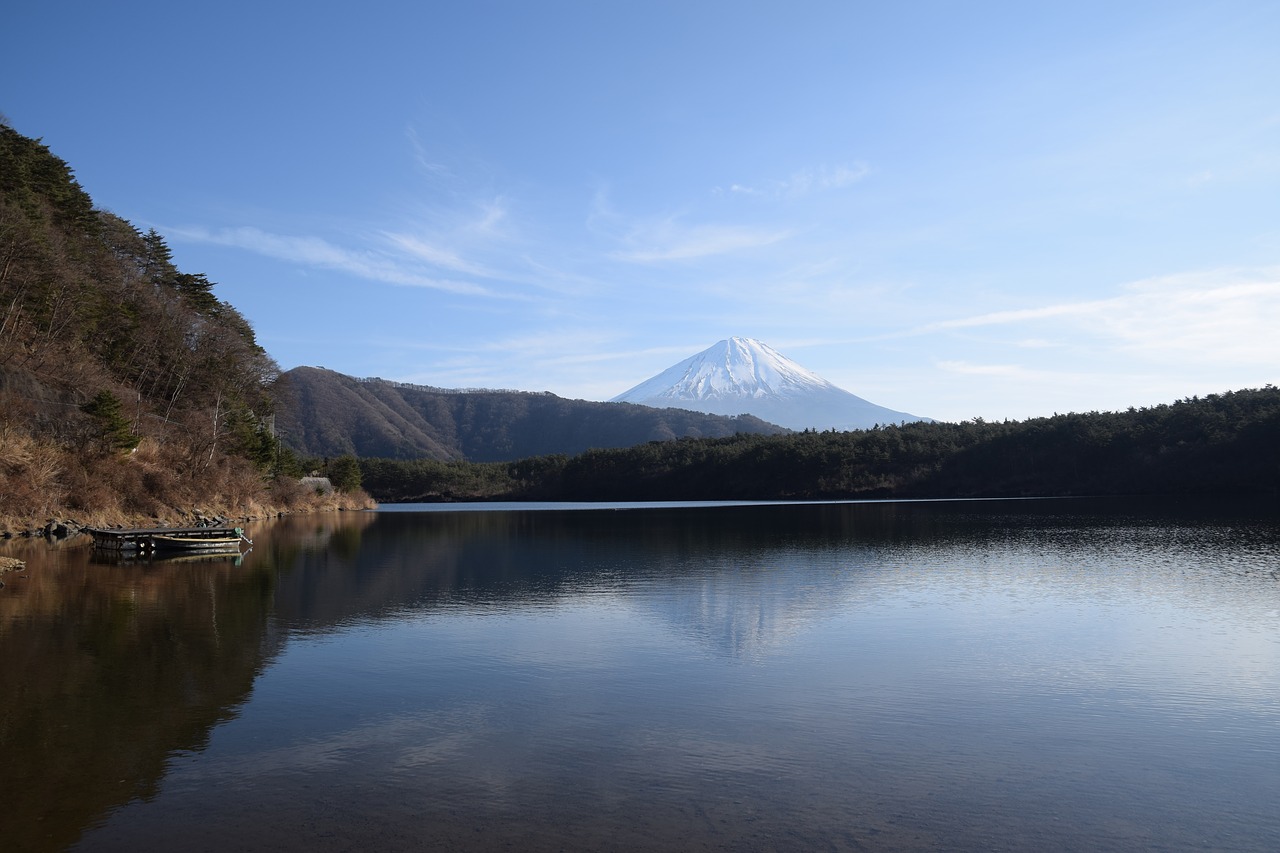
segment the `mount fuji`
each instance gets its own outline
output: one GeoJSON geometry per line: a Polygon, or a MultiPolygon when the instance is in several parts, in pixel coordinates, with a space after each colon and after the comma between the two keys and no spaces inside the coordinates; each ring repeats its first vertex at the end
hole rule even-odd
{"type": "Polygon", "coordinates": [[[611,402],[626,402],[661,408],[677,408],[722,415],[750,414],[770,422],[799,431],[807,428],[847,430],[868,428],[877,425],[929,419],[879,406],[838,387],[758,341],[749,338],[731,337],[677,364],[614,398],[611,402]]]}

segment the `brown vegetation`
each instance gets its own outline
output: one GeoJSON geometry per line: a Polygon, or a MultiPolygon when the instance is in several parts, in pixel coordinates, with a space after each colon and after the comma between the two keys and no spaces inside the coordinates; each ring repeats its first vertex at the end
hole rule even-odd
{"type": "Polygon", "coordinates": [[[162,444],[150,438],[144,439],[133,453],[124,455],[86,455],[52,441],[38,439],[13,426],[0,424],[0,533],[30,532],[53,520],[69,520],[81,526],[167,526],[188,523],[198,514],[239,519],[262,518],[288,513],[373,507],[374,503],[363,491],[319,493],[302,485],[296,477],[284,476],[268,479],[248,459],[218,454],[210,464],[191,468],[191,447],[180,443],[162,444]]]}
{"type": "Polygon", "coordinates": [[[296,462],[279,448],[272,430],[277,365],[256,342],[252,328],[233,306],[218,299],[208,278],[178,271],[163,238],[153,230],[144,235],[123,219],[95,208],[66,165],[40,144],[0,124],[0,531],[27,530],[53,519],[71,519],[81,524],[178,523],[195,511],[238,518],[369,501],[361,492],[322,498],[299,486],[296,462]]]}

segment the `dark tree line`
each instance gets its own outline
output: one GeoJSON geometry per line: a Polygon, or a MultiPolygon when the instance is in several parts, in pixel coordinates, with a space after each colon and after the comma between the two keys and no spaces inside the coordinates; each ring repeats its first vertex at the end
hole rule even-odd
{"type": "Polygon", "coordinates": [[[509,464],[362,459],[365,487],[379,500],[524,499],[532,500],[807,499],[1211,493],[1276,494],[1280,487],[1280,389],[1268,386],[1122,412],[1057,415],[1020,422],[911,423],[853,432],[808,432],[779,436],[741,435],[725,438],[651,442],[626,449],[594,450],[575,456],[534,457],[509,464]]]}

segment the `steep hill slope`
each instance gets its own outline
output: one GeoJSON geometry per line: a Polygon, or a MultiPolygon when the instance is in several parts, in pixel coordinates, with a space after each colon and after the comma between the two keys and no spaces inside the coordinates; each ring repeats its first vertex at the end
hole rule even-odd
{"type": "Polygon", "coordinates": [[[846,430],[869,428],[876,425],[929,419],[885,408],[845,391],[760,342],[749,338],[731,337],[675,365],[614,398],[614,402],[628,402],[651,406],[667,406],[725,415],[747,413],[798,431],[809,428],[846,430]]]}
{"type": "Polygon", "coordinates": [[[403,459],[426,458],[439,460],[506,461],[532,456],[579,453],[590,448],[626,447],[651,441],[687,437],[723,437],[737,433],[774,434],[786,431],[752,416],[730,418],[687,411],[565,399],[551,394],[507,391],[453,391],[374,379],[358,379],[321,368],[299,367],[284,373],[277,425],[283,441],[300,452],[320,456],[352,455],[403,459]]]}
{"type": "Polygon", "coordinates": [[[67,165],[41,144],[0,123],[0,529],[24,528],[58,517],[100,523],[161,519],[173,521],[192,508],[246,515],[267,507],[286,509],[286,482],[271,483],[271,466],[280,460],[266,428],[278,367],[257,343],[252,328],[233,306],[217,298],[207,277],[177,270],[163,237],[153,230],[143,234],[124,219],[96,208],[67,165]]]}

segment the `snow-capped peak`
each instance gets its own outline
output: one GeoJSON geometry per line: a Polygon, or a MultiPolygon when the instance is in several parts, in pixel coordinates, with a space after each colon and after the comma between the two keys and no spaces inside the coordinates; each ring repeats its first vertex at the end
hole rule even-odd
{"type": "Polygon", "coordinates": [[[619,402],[636,402],[660,399],[677,401],[757,398],[764,397],[787,397],[835,386],[759,341],[749,338],[731,337],[679,363],[615,398],[619,402]]]}
{"type": "Polygon", "coordinates": [[[681,362],[614,398],[612,402],[625,402],[662,408],[673,407],[726,415],[748,413],[791,429],[818,428],[855,429],[922,418],[881,407],[835,386],[761,342],[750,338],[731,337],[681,362]]]}

